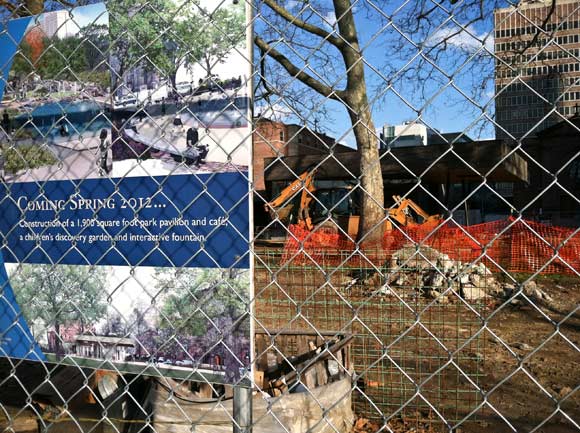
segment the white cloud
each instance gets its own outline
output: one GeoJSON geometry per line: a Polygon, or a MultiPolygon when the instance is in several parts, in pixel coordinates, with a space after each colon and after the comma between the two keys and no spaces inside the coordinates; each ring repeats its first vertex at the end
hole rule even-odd
{"type": "Polygon", "coordinates": [[[291,10],[289,9],[293,9],[300,4],[300,2],[296,0],[290,0],[286,5],[286,9],[291,10]]]}
{"type": "Polygon", "coordinates": [[[334,12],[330,11],[331,12],[327,12],[323,17],[324,21],[325,19],[325,24],[326,24],[330,26],[334,26],[336,24],[337,20],[336,16],[334,12]]]}
{"type": "Polygon", "coordinates": [[[256,114],[264,118],[268,118],[279,121],[286,121],[296,114],[294,112],[290,107],[284,103],[280,101],[274,102],[273,104],[269,104],[264,101],[260,101],[262,102],[256,104],[254,111],[256,114]]]}
{"type": "Polygon", "coordinates": [[[432,47],[445,41],[448,45],[467,52],[477,52],[483,45],[489,52],[493,53],[494,43],[492,35],[480,34],[471,26],[470,26],[465,29],[454,27],[445,27],[439,29],[426,40],[426,46],[432,47]]]}

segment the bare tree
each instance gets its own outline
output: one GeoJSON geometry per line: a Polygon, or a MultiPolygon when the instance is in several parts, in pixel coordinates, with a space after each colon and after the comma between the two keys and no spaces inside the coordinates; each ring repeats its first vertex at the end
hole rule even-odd
{"type": "MultiPolygon", "coordinates": [[[[373,111],[383,107],[387,113],[403,109],[411,122],[424,123],[427,116],[443,105],[451,107],[462,116],[461,122],[468,125],[463,132],[474,138],[492,134],[494,129],[494,82],[496,65],[513,66],[494,55],[494,9],[509,7],[511,16],[523,15],[519,3],[506,0],[474,0],[433,2],[426,0],[408,2],[331,0],[261,0],[258,4],[255,42],[259,55],[259,77],[256,97],[291,112],[306,125],[318,119],[322,108],[342,106],[348,114],[360,156],[360,185],[363,189],[359,241],[376,240],[381,236],[384,217],[383,186],[379,158],[391,158],[387,153],[380,153],[373,121],[373,111]]],[[[548,34],[546,26],[553,11],[553,6],[548,15],[530,23],[539,33],[548,34]]],[[[419,180],[411,187],[425,190],[419,180]]],[[[260,109],[268,113],[274,110],[260,109]]]]}
{"type": "Polygon", "coordinates": [[[345,79],[338,82],[330,83],[299,66],[287,55],[278,49],[276,41],[268,41],[259,33],[255,38],[255,43],[263,56],[267,56],[277,62],[288,74],[325,98],[329,98],[343,105],[348,112],[360,157],[360,166],[361,172],[360,183],[363,190],[362,199],[361,216],[359,228],[359,239],[365,242],[381,240],[383,234],[384,206],[383,181],[379,157],[379,144],[373,121],[367,93],[367,86],[365,76],[365,66],[353,12],[353,6],[350,0],[333,0],[334,14],[336,18],[336,31],[330,32],[320,26],[294,15],[275,0],[264,0],[263,4],[277,17],[314,37],[321,38],[323,44],[329,45],[338,52],[337,62],[342,62],[340,66],[345,74],[345,79]]]}

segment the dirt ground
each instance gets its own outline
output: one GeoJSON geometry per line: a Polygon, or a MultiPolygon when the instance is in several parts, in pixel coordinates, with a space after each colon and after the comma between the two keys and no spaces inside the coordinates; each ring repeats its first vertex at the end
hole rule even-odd
{"type": "Polygon", "coordinates": [[[489,343],[484,366],[483,388],[489,391],[487,400],[499,413],[487,409],[477,421],[465,425],[464,432],[490,431],[499,433],[513,431],[509,424],[518,431],[530,431],[542,425],[535,431],[549,433],[575,432],[580,431],[567,417],[579,425],[580,421],[580,317],[580,280],[572,278],[540,277],[535,280],[541,288],[552,297],[553,302],[536,307],[521,299],[521,305],[508,306],[501,309],[488,321],[488,326],[498,338],[488,333],[486,337],[489,343]]]}
{"type": "MultiPolygon", "coordinates": [[[[580,278],[553,276],[536,278],[537,288],[549,295],[550,300],[534,299],[530,302],[521,296],[511,304],[492,296],[468,302],[451,295],[442,302],[426,299],[412,287],[399,287],[392,293],[377,293],[370,288],[341,292],[352,272],[306,267],[280,269],[275,266],[256,266],[257,318],[268,328],[310,328],[352,332],[355,336],[353,359],[358,378],[353,393],[355,410],[360,418],[353,432],[392,431],[399,433],[450,432],[477,433],[529,432],[558,433],[579,431],[575,424],[580,424],[580,278]]],[[[518,275],[518,281],[525,281],[527,276],[518,275]]]]}

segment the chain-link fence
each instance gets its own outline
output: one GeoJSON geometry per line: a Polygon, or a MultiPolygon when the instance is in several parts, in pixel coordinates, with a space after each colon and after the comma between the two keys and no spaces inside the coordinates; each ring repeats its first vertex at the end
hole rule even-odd
{"type": "Polygon", "coordinates": [[[283,432],[568,432],[580,430],[578,308],[580,101],[580,4],[578,0],[531,1],[235,0],[121,0],[81,3],[2,0],[0,143],[2,261],[0,303],[0,432],[211,432],[228,431],[283,432]]]}

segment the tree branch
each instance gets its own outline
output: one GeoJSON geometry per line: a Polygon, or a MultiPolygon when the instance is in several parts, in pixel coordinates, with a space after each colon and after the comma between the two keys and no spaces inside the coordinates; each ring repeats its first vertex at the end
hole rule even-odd
{"type": "Polygon", "coordinates": [[[323,96],[336,100],[341,100],[343,91],[333,89],[297,67],[283,54],[271,46],[260,37],[256,35],[255,42],[261,52],[275,60],[278,63],[293,77],[297,79],[323,96]]]}
{"type": "Polygon", "coordinates": [[[275,93],[274,89],[270,86],[266,79],[266,55],[267,53],[261,50],[260,67],[260,77],[256,87],[257,89],[261,83],[265,90],[265,94],[261,97],[269,101],[269,97],[275,93]]]}
{"type": "MultiPolygon", "coordinates": [[[[546,31],[547,25],[555,11],[556,5],[556,0],[553,0],[551,4],[550,8],[545,18],[537,29],[541,30],[547,33],[546,31]]],[[[540,31],[536,31],[533,37],[522,49],[523,50],[516,51],[516,54],[522,54],[535,45],[540,37],[541,33],[540,31]]],[[[549,35],[553,36],[555,31],[551,31],[549,35]]],[[[534,24],[536,23],[531,23],[534,24]]]]}
{"type": "Polygon", "coordinates": [[[13,13],[14,12],[19,8],[7,0],[0,0],[0,7],[2,7],[6,8],[9,12],[13,13]]]}
{"type": "Polygon", "coordinates": [[[344,45],[344,41],[340,38],[325,30],[317,26],[308,23],[300,19],[292,14],[286,9],[280,5],[274,0],[263,0],[266,5],[282,18],[294,26],[320,37],[324,39],[336,47],[339,48],[344,45]]]}
{"type": "Polygon", "coordinates": [[[58,0],[58,4],[59,3],[67,7],[71,7],[72,8],[83,5],[83,3],[79,2],[80,3],[76,3],[64,0],[58,0]]]}

